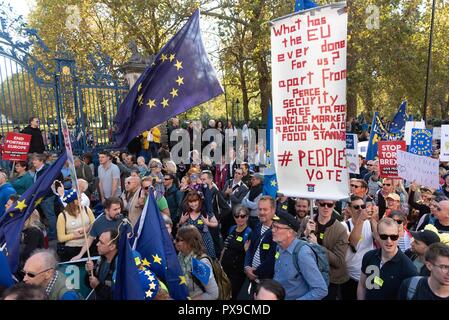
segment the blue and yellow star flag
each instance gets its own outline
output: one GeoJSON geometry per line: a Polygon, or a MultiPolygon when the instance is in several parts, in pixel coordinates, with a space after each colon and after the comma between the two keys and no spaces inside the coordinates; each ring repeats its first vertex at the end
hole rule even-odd
{"type": "Polygon", "coordinates": [[[404,132],[400,132],[394,133],[388,131],[382,122],[377,112],[375,112],[372,123],[370,137],[367,149],[366,160],[373,160],[377,157],[378,143],[380,141],[385,141],[402,140],[403,136],[404,136],[404,132]]]}
{"type": "Polygon", "coordinates": [[[14,273],[16,272],[19,264],[20,245],[20,241],[23,227],[25,222],[32,213],[35,208],[40,204],[47,194],[51,192],[51,186],[56,178],[59,176],[62,168],[67,159],[66,151],[53,163],[53,164],[46,169],[45,173],[40,176],[36,181],[10,208],[0,219],[0,246],[6,243],[4,252],[8,259],[11,271],[14,273]]]}
{"type": "Polygon", "coordinates": [[[205,287],[209,283],[210,273],[211,273],[211,269],[208,265],[201,261],[195,258],[192,258],[192,275],[195,276],[205,287]]]}
{"type": "Polygon", "coordinates": [[[295,12],[297,12],[301,10],[305,10],[313,8],[318,6],[314,1],[310,0],[296,0],[295,5],[295,12]]]}
{"type": "Polygon", "coordinates": [[[185,300],[188,296],[188,292],[186,284],[186,279],[182,272],[171,237],[168,232],[160,212],[159,211],[151,189],[138,223],[135,227],[134,233],[136,237],[132,248],[141,254],[141,261],[142,265],[152,270],[167,286],[171,297],[176,300],[185,300]]]}
{"type": "Polygon", "coordinates": [[[201,13],[197,10],[183,27],[161,50],[156,57],[154,63],[145,70],[136,82],[121,105],[115,119],[115,136],[117,148],[125,147],[133,138],[176,115],[186,111],[223,93],[223,90],[218,80],[214,69],[209,60],[202,41],[199,22],[201,13]]]}
{"type": "Polygon", "coordinates": [[[406,113],[406,108],[407,102],[403,101],[398,110],[389,127],[389,131],[392,133],[396,133],[400,132],[404,133],[405,131],[405,127],[408,117],[406,113]]]}
{"type": "Polygon", "coordinates": [[[268,113],[266,137],[266,162],[265,167],[263,171],[264,178],[263,193],[265,195],[269,195],[275,199],[278,190],[277,179],[274,164],[274,156],[271,148],[273,144],[273,118],[272,107],[270,104],[268,108],[268,113]]]}
{"type": "MultiPolygon", "coordinates": [[[[115,282],[113,286],[113,296],[114,300],[145,300],[145,293],[141,281],[139,273],[130,244],[129,244],[127,232],[129,229],[123,224],[120,227],[117,260],[116,275],[115,282]]],[[[126,220],[122,223],[127,223],[126,220]]]]}

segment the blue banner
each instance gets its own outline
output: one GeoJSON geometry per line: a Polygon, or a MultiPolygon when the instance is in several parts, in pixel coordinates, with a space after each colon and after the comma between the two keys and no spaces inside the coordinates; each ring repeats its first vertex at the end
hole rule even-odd
{"type": "Polygon", "coordinates": [[[431,157],[432,153],[432,129],[419,129],[413,128],[411,136],[411,144],[409,148],[409,152],[418,155],[431,157]]]}

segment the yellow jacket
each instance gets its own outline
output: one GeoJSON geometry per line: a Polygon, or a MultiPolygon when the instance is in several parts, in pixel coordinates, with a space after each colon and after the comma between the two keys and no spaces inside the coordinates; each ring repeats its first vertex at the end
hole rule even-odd
{"type": "Polygon", "coordinates": [[[147,139],[148,135],[148,131],[144,131],[142,134],[142,146],[144,150],[148,150],[149,148],[149,141],[147,139]]]}
{"type": "Polygon", "coordinates": [[[160,143],[161,133],[158,127],[156,127],[152,129],[151,132],[153,135],[155,144],[156,143],[160,143]]]}

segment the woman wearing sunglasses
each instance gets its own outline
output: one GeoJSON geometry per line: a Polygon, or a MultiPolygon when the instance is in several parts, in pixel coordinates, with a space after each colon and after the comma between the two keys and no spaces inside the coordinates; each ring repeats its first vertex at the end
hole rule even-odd
{"type": "Polygon", "coordinates": [[[224,243],[224,248],[220,260],[222,266],[225,272],[228,276],[231,282],[232,288],[232,297],[237,297],[240,290],[246,277],[244,271],[244,260],[246,252],[249,247],[252,230],[248,225],[249,212],[247,208],[240,206],[236,208],[234,215],[234,220],[236,224],[230,228],[229,233],[224,243]]]}
{"type": "Polygon", "coordinates": [[[182,271],[185,276],[185,284],[188,289],[190,298],[193,300],[217,300],[219,295],[218,287],[214,275],[211,263],[207,256],[202,237],[198,229],[191,225],[185,225],[178,229],[175,241],[175,245],[178,252],[178,258],[182,271]],[[194,267],[194,258],[206,265],[205,267],[209,269],[209,278],[204,281],[200,281],[195,275],[197,274],[194,267]]]}
{"type": "Polygon", "coordinates": [[[411,239],[412,237],[410,233],[407,228],[407,219],[405,215],[400,211],[395,211],[391,212],[390,217],[398,224],[399,230],[399,234],[398,245],[402,252],[404,252],[409,249],[411,248],[411,239]]]}

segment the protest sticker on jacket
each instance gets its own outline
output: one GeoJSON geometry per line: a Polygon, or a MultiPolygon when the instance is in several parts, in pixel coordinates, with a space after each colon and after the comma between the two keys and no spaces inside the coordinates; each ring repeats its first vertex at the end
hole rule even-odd
{"type": "Polygon", "coordinates": [[[406,141],[379,141],[378,145],[379,165],[379,172],[381,178],[398,178],[397,165],[397,150],[407,151],[406,141]]]}
{"type": "Polygon", "coordinates": [[[398,174],[401,178],[405,179],[410,182],[416,180],[417,183],[424,186],[434,188],[439,188],[439,160],[428,157],[421,156],[402,151],[397,151],[397,162],[398,174]]]}
{"type": "Polygon", "coordinates": [[[442,125],[441,128],[441,140],[440,157],[440,161],[449,161],[449,125],[442,125]]]}
{"type": "Polygon", "coordinates": [[[417,129],[413,128],[412,131],[411,140],[411,144],[409,148],[409,152],[415,154],[422,156],[432,156],[432,130],[426,129],[417,129]]]}
{"type": "Polygon", "coordinates": [[[273,148],[279,191],[287,196],[336,200],[348,197],[348,173],[346,155],[346,89],[347,15],[344,2],[316,8],[280,18],[272,22],[271,34],[272,62],[273,122],[273,148]]]}
{"type": "Polygon", "coordinates": [[[347,165],[349,172],[349,173],[358,174],[360,173],[360,168],[358,152],[358,138],[356,134],[346,134],[346,147],[347,165]]]}

